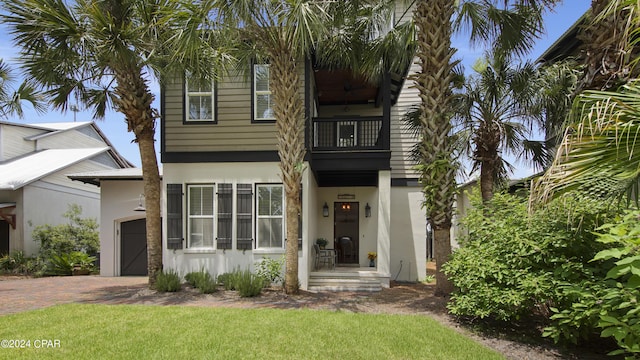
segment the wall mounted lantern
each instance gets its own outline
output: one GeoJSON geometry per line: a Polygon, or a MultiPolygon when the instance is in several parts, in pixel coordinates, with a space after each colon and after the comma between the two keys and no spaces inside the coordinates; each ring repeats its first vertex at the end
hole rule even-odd
{"type": "Polygon", "coordinates": [[[145,195],[141,194],[139,196],[139,202],[138,206],[133,209],[133,211],[143,212],[147,210],[143,204],[143,200],[144,196],[145,195]]]}
{"type": "Polygon", "coordinates": [[[365,207],[365,217],[367,217],[367,218],[371,217],[371,208],[369,204],[367,203],[365,207]]]}
{"type": "Polygon", "coordinates": [[[329,211],[328,204],[325,202],[322,208],[322,211],[323,217],[328,217],[329,215],[329,211]]]}

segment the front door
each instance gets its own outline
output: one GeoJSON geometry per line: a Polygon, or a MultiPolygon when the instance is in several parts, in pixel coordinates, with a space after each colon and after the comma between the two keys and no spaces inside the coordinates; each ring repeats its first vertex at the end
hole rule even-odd
{"type": "Polygon", "coordinates": [[[338,251],[338,262],[345,264],[359,264],[359,202],[334,202],[334,225],[335,247],[338,251]]]}
{"type": "Polygon", "coordinates": [[[0,220],[0,257],[9,253],[9,223],[3,220],[0,220]]]}

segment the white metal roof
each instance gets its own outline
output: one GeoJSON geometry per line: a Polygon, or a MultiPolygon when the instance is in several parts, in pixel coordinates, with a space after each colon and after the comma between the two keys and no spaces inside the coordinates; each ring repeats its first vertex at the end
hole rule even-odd
{"type": "Polygon", "coordinates": [[[36,127],[53,131],[69,130],[70,129],[84,126],[92,122],[55,122],[53,123],[38,123],[28,124],[29,126],[36,127]]]}
{"type": "MultiPolygon", "coordinates": [[[[68,177],[75,180],[100,186],[100,181],[105,180],[143,180],[142,168],[124,168],[122,169],[113,169],[79,173],[69,174],[68,177]]],[[[162,177],[162,168],[159,168],[159,173],[162,177]]]]}
{"type": "Polygon", "coordinates": [[[109,147],[101,148],[65,149],[53,149],[45,150],[1,164],[0,165],[0,190],[16,190],[24,186],[79,162],[109,150],[109,147]]]}

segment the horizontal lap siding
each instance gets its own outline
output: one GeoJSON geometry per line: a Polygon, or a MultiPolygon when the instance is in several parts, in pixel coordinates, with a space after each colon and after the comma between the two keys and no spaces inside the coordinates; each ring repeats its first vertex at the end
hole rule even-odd
{"type": "MultiPolygon", "coordinates": [[[[413,88],[413,80],[406,79],[396,105],[392,108],[391,115],[391,132],[390,136],[391,144],[391,156],[392,178],[414,178],[418,177],[417,171],[413,170],[414,162],[410,159],[410,155],[412,148],[418,140],[409,130],[403,121],[403,117],[409,109],[420,101],[417,89],[413,88]]],[[[417,72],[418,66],[413,64],[408,74],[417,72]]]]}
{"type": "MultiPolygon", "coordinates": [[[[246,75],[242,74],[228,77],[217,83],[217,124],[183,124],[183,85],[181,80],[168,82],[165,91],[164,119],[165,123],[165,152],[205,152],[228,151],[271,151],[276,150],[276,129],[274,123],[251,123],[251,103],[252,99],[250,74],[246,75]]],[[[304,98],[304,67],[300,66],[300,80],[299,95],[304,98]]]]}

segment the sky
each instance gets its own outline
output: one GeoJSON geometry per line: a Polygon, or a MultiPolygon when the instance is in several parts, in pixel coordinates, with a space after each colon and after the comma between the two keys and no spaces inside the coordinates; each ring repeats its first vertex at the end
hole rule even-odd
{"type": "MultiPolygon", "coordinates": [[[[590,0],[565,0],[553,10],[555,11],[545,14],[545,32],[537,42],[527,59],[535,60],[541,54],[574,23],[590,7],[590,0]]],[[[127,126],[123,115],[114,111],[109,111],[104,119],[96,121],[97,124],[111,142],[118,152],[135,165],[140,166],[140,157],[137,145],[131,141],[135,138],[132,133],[127,132],[127,126]]],[[[48,122],[74,122],[74,116],[76,121],[93,121],[91,112],[81,111],[76,113],[69,111],[65,113],[52,110],[44,114],[37,114],[30,106],[25,106],[25,118],[11,117],[3,120],[18,123],[30,124],[48,122]]],[[[483,48],[470,48],[464,34],[458,34],[453,41],[453,46],[458,49],[456,57],[461,60],[467,69],[482,55],[483,48]]],[[[0,58],[9,63],[17,76],[17,66],[14,62],[18,52],[12,41],[4,24],[0,24],[0,58]]],[[[534,169],[522,164],[513,164],[517,167],[511,178],[522,178],[534,173],[534,169]]],[[[153,105],[156,109],[160,109],[160,96],[158,84],[151,84],[151,89],[155,96],[153,105]]],[[[160,128],[158,123],[156,137],[156,146],[157,156],[159,162],[160,140],[159,132],[160,128]]]]}

